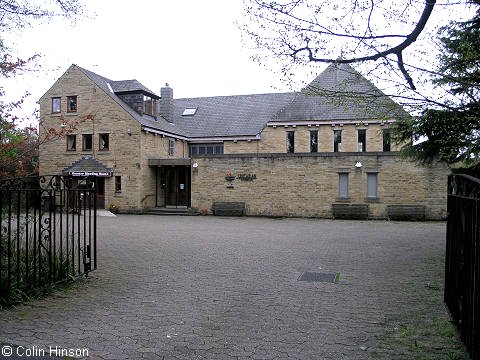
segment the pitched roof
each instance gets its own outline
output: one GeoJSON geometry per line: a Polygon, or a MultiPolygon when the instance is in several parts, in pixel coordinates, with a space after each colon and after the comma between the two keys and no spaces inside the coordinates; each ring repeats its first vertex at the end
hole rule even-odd
{"type": "Polygon", "coordinates": [[[111,86],[114,92],[117,93],[127,92],[140,91],[147,94],[151,95],[156,98],[160,97],[157,95],[152,91],[147,88],[142,84],[135,79],[132,80],[111,81],[111,86]]]}
{"type": "Polygon", "coordinates": [[[155,117],[148,115],[141,115],[135,111],[118,96],[115,93],[114,88],[115,84],[124,83],[124,81],[113,81],[109,79],[88,70],[84,69],[77,65],[71,65],[76,67],[81,71],[89,78],[117,103],[135,119],[142,125],[171,134],[183,136],[183,131],[176,125],[170,123],[161,117],[155,117]]]}
{"type": "Polygon", "coordinates": [[[308,120],[325,121],[348,120],[379,119],[389,119],[409,116],[402,107],[381,91],[351,66],[347,64],[331,64],[296,96],[294,101],[279,112],[273,121],[303,121],[308,120]]]}
{"type": "Polygon", "coordinates": [[[89,175],[98,176],[103,176],[107,177],[112,175],[113,171],[111,168],[108,168],[100,162],[91,156],[86,155],[74,162],[71,166],[67,167],[63,170],[63,173],[74,176],[91,176],[89,175]]]}
{"type": "Polygon", "coordinates": [[[209,97],[176,99],[175,104],[174,118],[173,122],[181,127],[191,138],[202,137],[254,136],[260,133],[267,123],[275,114],[280,109],[284,107],[294,99],[295,93],[271,93],[265,94],[209,97]],[[193,116],[183,116],[183,111],[188,108],[196,108],[197,110],[193,116]]]}
{"type": "Polygon", "coordinates": [[[300,92],[243,95],[174,99],[173,123],[168,122],[161,116],[140,115],[116,95],[115,92],[142,91],[159,97],[136,80],[113,81],[85,69],[77,67],[82,71],[143,126],[171,134],[189,138],[257,136],[268,123],[273,122],[364,120],[369,119],[393,119],[409,116],[407,112],[348,64],[331,64],[306,87],[300,92]],[[185,109],[196,109],[193,115],[184,116],[185,109]]]}

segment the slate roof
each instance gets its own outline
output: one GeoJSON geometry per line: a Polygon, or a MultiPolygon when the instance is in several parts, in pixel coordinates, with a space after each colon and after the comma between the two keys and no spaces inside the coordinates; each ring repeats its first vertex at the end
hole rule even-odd
{"type": "Polygon", "coordinates": [[[65,168],[62,173],[72,175],[75,173],[87,173],[106,174],[103,176],[111,175],[113,171],[111,168],[108,168],[100,162],[91,156],[82,156],[82,158],[76,161],[70,166],[65,168]]]}
{"type": "Polygon", "coordinates": [[[140,91],[144,93],[148,94],[154,97],[155,98],[159,98],[159,96],[157,95],[152,91],[147,88],[142,84],[135,79],[131,80],[111,81],[110,85],[115,93],[130,92],[140,91]]]}
{"type": "MultiPolygon", "coordinates": [[[[125,81],[113,81],[109,79],[88,70],[82,68],[77,65],[72,65],[78,67],[81,71],[97,85],[126,111],[142,125],[168,133],[182,136],[184,135],[183,131],[177,126],[170,123],[161,117],[155,117],[148,115],[141,115],[135,111],[118,96],[115,93],[114,86],[125,81]]],[[[153,91],[151,95],[155,95],[153,91]]]]}
{"type": "Polygon", "coordinates": [[[376,119],[397,119],[402,117],[409,116],[402,107],[381,91],[352,67],[347,64],[332,64],[300,92],[296,94],[295,99],[286,107],[277,113],[276,118],[272,121],[330,121],[376,119]]]}
{"type": "Polygon", "coordinates": [[[253,136],[259,134],[265,126],[267,122],[273,118],[278,110],[284,107],[292,101],[295,97],[295,93],[271,93],[265,94],[209,97],[176,99],[175,102],[174,123],[178,124],[191,138],[206,137],[253,136]],[[198,108],[194,116],[182,116],[183,111],[187,108],[198,108]]]}
{"type": "Polygon", "coordinates": [[[78,68],[108,94],[143,126],[191,139],[199,138],[255,136],[261,132],[269,122],[324,121],[361,120],[389,120],[409,116],[403,108],[382,92],[352,67],[347,64],[332,64],[300,92],[243,95],[174,99],[173,123],[168,122],[161,116],[156,117],[138,114],[117,96],[114,92],[143,91],[160,98],[136,80],[113,81],[85,69],[78,68]],[[195,114],[190,116],[182,116],[186,108],[197,108],[195,114]]]}

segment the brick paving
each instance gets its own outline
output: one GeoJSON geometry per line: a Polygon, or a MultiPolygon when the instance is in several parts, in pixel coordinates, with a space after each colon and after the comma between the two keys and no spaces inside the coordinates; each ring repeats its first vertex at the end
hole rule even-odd
{"type": "Polygon", "coordinates": [[[57,346],[64,349],[88,349],[88,359],[370,359],[380,354],[380,358],[400,358],[378,347],[378,339],[386,330],[389,319],[431,310],[432,300],[436,311],[445,312],[440,296],[426,302],[430,284],[443,287],[442,280],[445,223],[402,223],[378,221],[339,221],[307,219],[229,218],[211,217],[171,217],[120,215],[99,218],[99,269],[72,289],[56,293],[51,297],[0,313],[0,343],[21,345],[25,348],[57,346]],[[297,280],[304,271],[340,273],[339,283],[308,282],[297,280]]]}

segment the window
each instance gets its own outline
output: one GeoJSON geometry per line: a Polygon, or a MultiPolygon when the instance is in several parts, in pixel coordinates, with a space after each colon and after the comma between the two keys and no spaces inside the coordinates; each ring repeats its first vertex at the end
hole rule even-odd
{"type": "Polygon", "coordinates": [[[109,149],[109,134],[107,133],[100,133],[99,136],[99,150],[102,151],[108,151],[109,149]]]}
{"type": "Polygon", "coordinates": [[[287,153],[294,153],[294,148],[295,132],[293,131],[287,131],[286,134],[286,143],[287,153]]]}
{"type": "Polygon", "coordinates": [[[76,112],[77,110],[77,96],[68,96],[67,99],[67,112],[76,112]]]}
{"type": "Polygon", "coordinates": [[[342,130],[334,130],[334,152],[339,152],[341,151],[342,137],[342,130]]]}
{"type": "Polygon", "coordinates": [[[60,113],[61,111],[61,98],[59,97],[55,97],[53,98],[52,99],[52,113],[60,113]]]}
{"type": "Polygon", "coordinates": [[[310,132],[310,152],[314,153],[317,152],[318,152],[318,131],[315,130],[310,132]]]}
{"type": "Polygon", "coordinates": [[[92,149],[92,134],[84,134],[82,137],[82,150],[85,151],[91,151],[92,149]]]}
{"type": "Polygon", "coordinates": [[[383,151],[386,152],[390,152],[391,150],[391,129],[384,129],[383,132],[383,151]]]}
{"type": "Polygon", "coordinates": [[[224,148],[223,143],[216,143],[214,144],[193,144],[189,145],[189,155],[190,157],[198,155],[214,155],[223,154],[224,152],[224,148]]]}
{"type": "Polygon", "coordinates": [[[121,193],[122,189],[121,176],[115,176],[115,193],[121,193]]]}
{"type": "Polygon", "coordinates": [[[349,198],[349,174],[347,173],[338,173],[339,178],[338,185],[338,198],[345,199],[349,198]]]}
{"type": "Polygon", "coordinates": [[[359,129],[358,132],[358,152],[365,152],[366,150],[366,129],[359,129]]]}
{"type": "Polygon", "coordinates": [[[67,151],[75,151],[76,149],[76,135],[67,135],[67,139],[66,137],[67,143],[67,151]]]}
{"type": "Polygon", "coordinates": [[[367,173],[367,198],[378,198],[378,173],[367,173]]]}
{"type": "Polygon", "coordinates": [[[197,108],[187,108],[183,111],[182,116],[192,116],[196,114],[197,108]]]}
{"type": "Polygon", "coordinates": [[[173,156],[175,153],[175,140],[171,139],[169,139],[168,150],[168,154],[169,156],[173,156]]]}
{"type": "Polygon", "coordinates": [[[147,96],[144,95],[143,99],[144,103],[144,113],[149,115],[153,115],[154,101],[151,97],[147,96]]]}

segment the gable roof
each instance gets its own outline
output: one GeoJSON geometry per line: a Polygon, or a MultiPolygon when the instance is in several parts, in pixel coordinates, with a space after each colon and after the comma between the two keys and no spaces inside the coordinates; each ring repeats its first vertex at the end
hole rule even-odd
{"type": "MultiPolygon", "coordinates": [[[[88,70],[84,69],[77,65],[72,65],[80,70],[117,103],[135,119],[142,125],[154,129],[174,135],[184,136],[184,132],[177,126],[167,121],[162,117],[156,117],[148,115],[141,115],[134,110],[119,97],[115,93],[114,86],[117,86],[117,88],[123,84],[123,85],[127,86],[128,81],[113,81],[88,70]]],[[[150,92],[147,88],[142,86],[150,92]]],[[[153,92],[151,92],[154,96],[153,92]]]]}
{"type": "Polygon", "coordinates": [[[349,120],[353,121],[398,119],[409,115],[402,107],[381,91],[351,66],[347,64],[333,64],[329,66],[300,92],[277,93],[174,99],[174,110],[172,123],[167,121],[161,116],[139,115],[115,93],[138,91],[149,94],[157,99],[161,98],[136,80],[128,80],[114,81],[75,65],[81,71],[144,127],[184,139],[198,139],[202,138],[256,136],[270,123],[281,122],[312,121],[323,122],[349,120]],[[184,116],[185,109],[196,109],[193,115],[184,116]]]}
{"type": "Polygon", "coordinates": [[[381,91],[351,66],[347,64],[337,64],[333,63],[300,92],[296,94],[295,100],[279,112],[273,121],[307,121],[311,120],[322,121],[330,121],[375,119],[379,120],[405,117],[409,115],[402,107],[381,91]]]}

